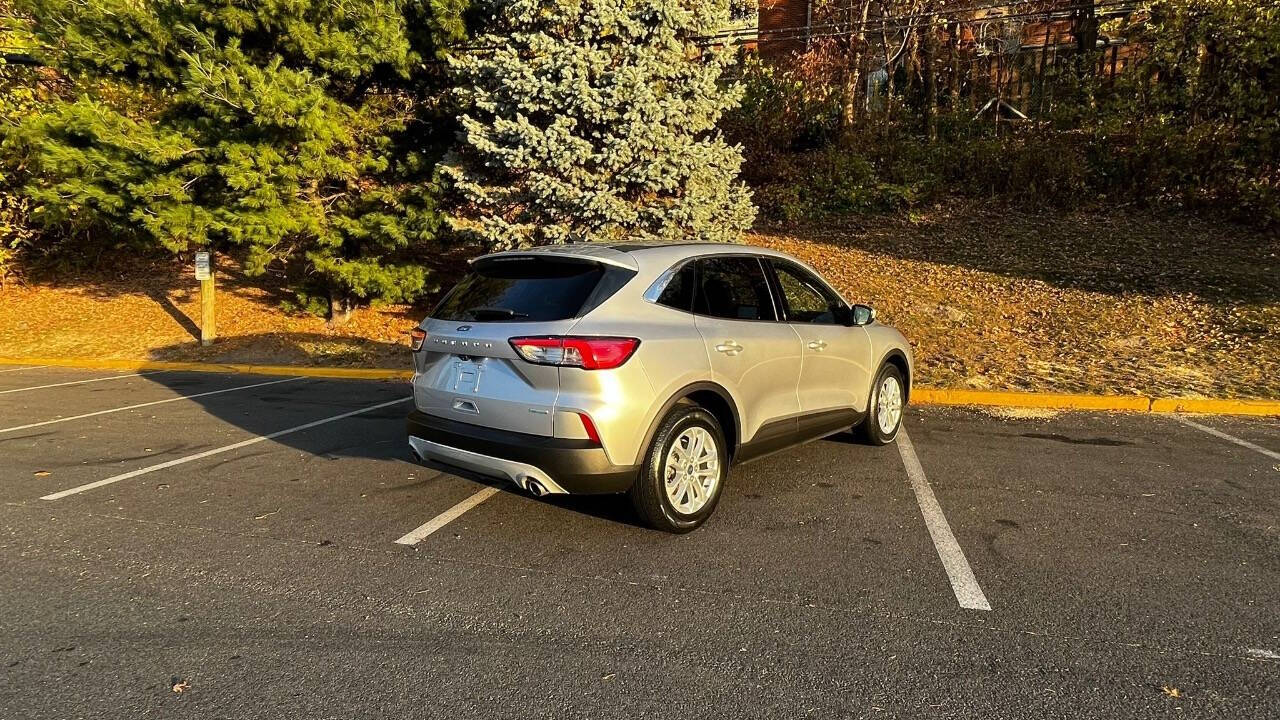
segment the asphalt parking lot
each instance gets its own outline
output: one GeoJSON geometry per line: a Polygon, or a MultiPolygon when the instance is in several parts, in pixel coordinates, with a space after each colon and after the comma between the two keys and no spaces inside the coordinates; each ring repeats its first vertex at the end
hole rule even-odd
{"type": "Polygon", "coordinates": [[[408,460],[402,421],[410,406],[405,383],[170,372],[131,374],[48,368],[0,368],[0,597],[0,718],[731,717],[1167,717],[1274,718],[1280,716],[1280,421],[1084,413],[995,415],[971,410],[913,407],[908,415],[909,442],[869,449],[838,436],[734,469],[717,514],[697,533],[673,537],[637,527],[623,501],[611,498],[535,499],[510,488],[428,470],[408,460]]]}

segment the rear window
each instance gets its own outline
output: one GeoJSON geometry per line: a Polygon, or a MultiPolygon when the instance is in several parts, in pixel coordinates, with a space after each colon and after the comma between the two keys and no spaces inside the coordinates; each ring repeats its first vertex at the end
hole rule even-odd
{"type": "Polygon", "coordinates": [[[513,258],[488,261],[462,279],[443,299],[430,317],[447,321],[512,322],[549,321],[567,319],[577,315],[604,275],[604,269],[597,263],[569,262],[538,258],[513,258]]]}
{"type": "Polygon", "coordinates": [[[657,301],[658,304],[687,312],[691,311],[692,307],[695,287],[695,263],[689,262],[672,276],[663,290],[657,301]]]}

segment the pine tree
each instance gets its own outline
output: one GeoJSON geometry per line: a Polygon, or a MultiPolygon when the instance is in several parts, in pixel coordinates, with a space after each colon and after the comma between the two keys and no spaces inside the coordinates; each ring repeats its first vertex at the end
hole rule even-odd
{"type": "Polygon", "coordinates": [[[407,299],[422,290],[429,277],[414,253],[434,240],[441,220],[431,175],[439,133],[429,100],[440,93],[441,74],[424,64],[425,57],[462,34],[457,0],[362,0],[358,2],[292,0],[20,0],[44,42],[41,59],[84,89],[73,101],[52,103],[5,135],[5,149],[31,176],[24,190],[44,225],[134,239],[179,251],[200,248],[229,249],[243,254],[249,272],[260,272],[273,262],[283,262],[346,309],[351,299],[407,299]]]}
{"type": "Polygon", "coordinates": [[[747,187],[737,179],[742,162],[741,149],[727,145],[715,127],[723,111],[739,102],[740,87],[723,82],[722,73],[733,58],[732,48],[702,47],[697,41],[730,23],[729,0],[513,0],[499,7],[490,32],[475,42],[483,50],[450,58],[464,106],[458,145],[439,166],[459,206],[448,222],[457,230],[495,248],[576,241],[734,241],[752,222],[755,212],[747,187]]]}

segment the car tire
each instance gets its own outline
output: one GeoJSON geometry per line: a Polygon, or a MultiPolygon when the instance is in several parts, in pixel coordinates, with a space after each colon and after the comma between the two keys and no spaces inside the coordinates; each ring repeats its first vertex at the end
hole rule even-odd
{"type": "Polygon", "coordinates": [[[866,444],[879,446],[887,444],[894,440],[901,426],[906,402],[906,386],[901,372],[894,364],[886,363],[881,367],[872,386],[867,408],[867,415],[859,425],[854,428],[854,433],[858,440],[866,444]],[[893,395],[881,395],[886,392],[895,394],[893,395]],[[883,411],[885,423],[881,423],[883,411]],[[896,401],[892,399],[896,395],[896,401]]]}
{"type": "Polygon", "coordinates": [[[673,408],[661,422],[647,451],[639,476],[629,492],[629,499],[640,519],[650,527],[672,533],[687,533],[699,527],[715,511],[728,471],[728,450],[724,434],[719,423],[713,415],[697,405],[681,404],[673,408]]]}

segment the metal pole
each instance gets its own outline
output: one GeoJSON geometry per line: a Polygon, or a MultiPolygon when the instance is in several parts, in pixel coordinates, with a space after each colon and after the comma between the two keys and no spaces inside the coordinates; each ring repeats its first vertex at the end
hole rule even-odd
{"type": "Polygon", "coordinates": [[[214,282],[212,256],[210,252],[197,252],[196,257],[196,276],[200,283],[201,314],[200,333],[200,339],[203,346],[211,345],[216,336],[215,286],[214,282]]]}

